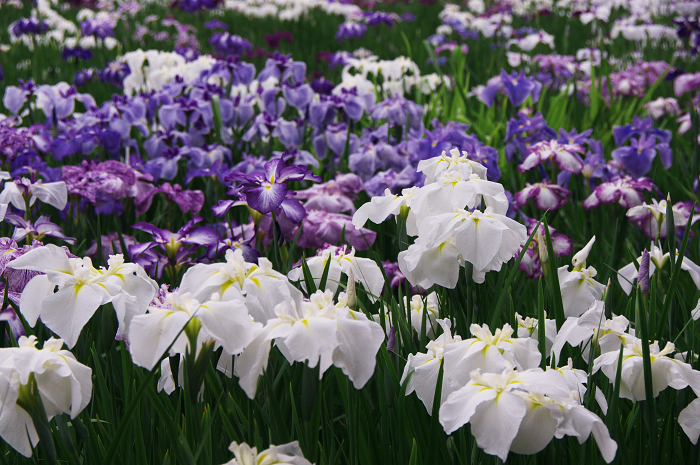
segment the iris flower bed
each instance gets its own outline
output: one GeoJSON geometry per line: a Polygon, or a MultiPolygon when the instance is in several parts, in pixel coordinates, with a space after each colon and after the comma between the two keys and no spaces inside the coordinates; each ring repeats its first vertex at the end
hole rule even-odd
{"type": "Polygon", "coordinates": [[[297,464],[698,463],[700,428],[700,250],[697,239],[700,126],[700,3],[679,1],[516,1],[420,2],[201,0],[167,2],[0,0],[0,278],[0,463],[137,464],[297,464]]]}

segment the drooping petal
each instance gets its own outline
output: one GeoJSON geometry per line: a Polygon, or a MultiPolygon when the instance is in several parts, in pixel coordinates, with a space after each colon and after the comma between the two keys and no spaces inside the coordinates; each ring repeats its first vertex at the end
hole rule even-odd
{"type": "Polygon", "coordinates": [[[42,306],[41,317],[44,324],[63,339],[68,347],[72,348],[76,343],[82,329],[103,302],[103,296],[89,285],[69,285],[62,288],[57,292],[45,298],[42,306]]]}
{"type": "Polygon", "coordinates": [[[19,257],[8,264],[11,268],[37,271],[44,272],[50,270],[72,275],[73,269],[66,254],[66,250],[52,244],[48,244],[43,247],[38,247],[19,257]]]}
{"type": "MultiPolygon", "coordinates": [[[[465,424],[470,422],[477,408],[483,403],[492,401],[498,394],[497,390],[489,389],[484,389],[483,386],[469,384],[452,393],[442,405],[439,412],[439,420],[444,429],[447,434],[451,434],[465,424]]],[[[522,407],[524,417],[524,404],[522,407]]]]}
{"type": "Polygon", "coordinates": [[[239,379],[239,384],[249,398],[254,399],[259,377],[267,366],[271,346],[271,342],[268,337],[270,329],[266,327],[257,334],[253,340],[244,350],[240,355],[236,356],[234,366],[234,373],[239,379]]]}
{"type": "MultiPolygon", "coordinates": [[[[527,402],[527,408],[526,413],[519,427],[518,433],[511,444],[510,451],[521,454],[531,455],[543,450],[551,441],[557,429],[558,423],[557,419],[553,417],[553,413],[547,405],[533,402],[527,402]]],[[[554,405],[555,409],[560,409],[559,405],[554,405]]]]}
{"type": "MultiPolygon", "coordinates": [[[[183,328],[189,319],[189,315],[185,312],[159,311],[133,317],[128,336],[132,360],[138,365],[150,370],[160,361],[165,351],[175,339],[177,335],[183,328]]],[[[186,342],[186,337],[184,333],[179,336],[175,346],[180,345],[183,349],[186,342]]],[[[174,345],[173,349],[177,352],[174,345]]]]}
{"type": "Polygon", "coordinates": [[[353,383],[355,389],[361,389],[367,383],[374,373],[376,362],[376,355],[385,337],[384,332],[379,324],[369,320],[362,314],[351,312],[349,317],[336,320],[338,328],[337,335],[339,344],[333,353],[333,364],[341,369],[353,383]]]}
{"type": "Polygon", "coordinates": [[[506,462],[511,445],[520,428],[521,422],[526,413],[525,401],[519,396],[508,392],[503,392],[491,401],[481,403],[475,410],[474,414],[471,418],[471,430],[480,448],[490,455],[496,455],[506,462]]]}
{"type": "Polygon", "coordinates": [[[700,435],[700,399],[696,399],[680,412],[678,419],[679,424],[690,440],[693,444],[697,444],[698,438],[700,435]]]}
{"type": "Polygon", "coordinates": [[[53,293],[55,285],[51,283],[46,275],[38,275],[33,278],[25,287],[20,300],[20,310],[30,326],[34,327],[41,313],[44,299],[53,293]]]}
{"type": "Polygon", "coordinates": [[[243,301],[237,299],[220,302],[211,301],[204,304],[196,314],[205,329],[223,346],[225,351],[231,355],[239,354],[253,339],[255,334],[262,329],[263,325],[252,321],[243,301]]]}

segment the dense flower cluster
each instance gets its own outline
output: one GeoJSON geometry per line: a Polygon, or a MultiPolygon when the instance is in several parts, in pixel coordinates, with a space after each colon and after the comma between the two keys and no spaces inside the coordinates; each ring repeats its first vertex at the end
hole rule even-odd
{"type": "Polygon", "coordinates": [[[502,0],[399,6],[356,0],[179,0],[169,3],[107,0],[38,0],[31,4],[0,2],[8,18],[0,54],[24,60],[0,68],[4,85],[0,125],[0,437],[21,455],[51,462],[120,461],[128,457],[195,462],[203,455],[233,465],[325,462],[409,463],[442,459],[484,461],[484,453],[505,462],[512,453],[568,459],[595,449],[575,449],[592,437],[603,460],[688,460],[700,435],[700,392],[695,321],[700,319],[697,219],[700,86],[698,6],[692,2],[502,0]],[[416,12],[438,14],[439,28],[427,32],[416,12]],[[679,427],[686,434],[659,452],[656,437],[670,437],[679,427]],[[559,447],[549,443],[567,436],[577,439],[559,447]],[[228,443],[235,458],[215,448],[228,443]],[[133,426],[135,444],[124,445],[133,426]]]}

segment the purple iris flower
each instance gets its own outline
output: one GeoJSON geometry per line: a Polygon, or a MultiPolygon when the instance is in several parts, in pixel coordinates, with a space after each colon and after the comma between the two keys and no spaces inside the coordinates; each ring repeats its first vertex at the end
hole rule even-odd
{"type": "Polygon", "coordinates": [[[413,139],[409,141],[409,158],[412,163],[416,164],[420,161],[439,156],[445,151],[452,147],[452,143],[448,140],[449,136],[446,132],[439,129],[431,131],[425,130],[425,137],[413,139]]]}
{"type": "Polygon", "coordinates": [[[668,143],[657,143],[656,137],[652,135],[641,134],[637,137],[632,137],[630,146],[620,147],[612,151],[612,156],[614,160],[622,164],[626,170],[633,176],[638,178],[643,176],[651,170],[652,162],[658,151],[664,168],[669,169],[672,164],[672,151],[668,143]]]}
{"type": "Polygon", "coordinates": [[[155,247],[157,247],[164,251],[170,258],[174,258],[182,246],[210,246],[216,244],[220,239],[219,235],[211,229],[204,227],[194,225],[202,221],[201,217],[195,216],[184,226],[176,232],[158,228],[149,223],[142,222],[132,225],[132,228],[147,232],[152,235],[152,241],[136,245],[129,247],[129,251],[132,256],[137,256],[155,247]]]}
{"type": "Polygon", "coordinates": [[[41,21],[36,18],[21,18],[10,26],[10,30],[13,36],[17,37],[27,34],[41,34],[48,30],[48,26],[45,22],[41,21]]]}
{"type": "Polygon", "coordinates": [[[16,227],[11,238],[15,241],[20,241],[29,236],[33,239],[40,240],[45,237],[52,237],[60,239],[70,244],[75,244],[75,238],[68,237],[64,235],[60,227],[50,221],[50,217],[46,215],[42,215],[34,222],[27,220],[16,214],[8,213],[5,216],[4,221],[16,227]]]}
{"type": "Polygon", "coordinates": [[[311,87],[315,93],[330,96],[335,86],[332,81],[328,80],[323,77],[313,80],[309,83],[311,87]]]}
{"type": "Polygon", "coordinates": [[[238,181],[242,183],[242,191],[246,196],[247,203],[253,209],[263,214],[277,211],[280,207],[290,218],[290,214],[295,218],[299,216],[303,217],[305,210],[299,201],[287,198],[288,189],[287,184],[289,182],[306,180],[321,181],[320,177],[313,175],[313,172],[303,165],[294,165],[288,166],[279,158],[266,162],[264,172],[257,171],[247,174],[240,172],[231,173],[225,180],[230,181],[238,181]]]}
{"type": "Polygon", "coordinates": [[[308,84],[300,84],[302,83],[293,84],[286,82],[282,84],[282,91],[285,98],[291,106],[304,112],[306,108],[311,102],[314,96],[314,89],[308,84]]]}
{"type": "Polygon", "coordinates": [[[534,198],[535,207],[541,210],[555,210],[562,207],[568,202],[571,192],[557,184],[550,183],[545,180],[541,182],[533,184],[527,183],[525,188],[515,194],[514,199],[516,206],[524,206],[530,198],[534,198]]]}
{"type": "Polygon", "coordinates": [[[252,49],[252,44],[245,39],[239,36],[225,32],[223,33],[216,33],[208,41],[217,53],[223,56],[230,55],[235,55],[242,56],[247,52],[252,49]]]}
{"type": "Polygon", "coordinates": [[[100,19],[96,19],[89,21],[84,21],[80,24],[81,34],[84,36],[94,36],[103,39],[116,36],[113,29],[116,25],[116,21],[110,17],[105,17],[100,19]]]}
{"type": "Polygon", "coordinates": [[[135,214],[138,216],[146,212],[150,207],[153,197],[157,194],[161,193],[165,195],[169,202],[173,202],[185,213],[189,212],[198,213],[202,208],[204,201],[204,195],[202,191],[198,190],[188,190],[184,189],[178,184],[172,185],[166,181],[163,185],[146,190],[138,195],[135,200],[135,214]]]}
{"type": "Polygon", "coordinates": [[[200,9],[206,9],[211,10],[215,9],[220,2],[220,0],[179,0],[177,3],[181,9],[188,13],[194,13],[200,9]]]}
{"type": "MultiPolygon", "coordinates": [[[[526,276],[531,279],[539,279],[543,273],[539,254],[538,237],[545,237],[544,224],[540,224],[539,230],[540,234],[534,236],[528,248],[519,252],[524,255],[518,268],[526,272],[526,276]]],[[[573,245],[571,239],[550,226],[549,228],[554,254],[559,257],[572,253],[573,245]]],[[[528,235],[532,234],[538,222],[535,218],[525,218],[525,222],[528,226],[528,235]]]]}
{"type": "Polygon", "coordinates": [[[379,25],[383,23],[387,25],[388,27],[393,28],[394,22],[401,18],[395,13],[389,13],[378,11],[372,12],[365,12],[365,21],[368,26],[374,26],[379,25]]]}
{"type": "Polygon", "coordinates": [[[175,47],[174,52],[180,55],[188,62],[192,62],[199,58],[200,54],[195,48],[189,47],[175,47]]]}
{"type": "Polygon", "coordinates": [[[208,29],[221,29],[225,31],[228,30],[228,26],[223,22],[221,20],[215,19],[204,23],[204,27],[208,29]]]}
{"type": "Polygon", "coordinates": [[[114,84],[118,88],[123,87],[123,81],[131,72],[130,68],[127,63],[113,61],[108,63],[104,69],[98,72],[101,82],[108,82],[114,84]]]}
{"type": "Polygon", "coordinates": [[[397,173],[396,171],[390,169],[385,171],[381,171],[364,183],[365,190],[370,197],[381,196],[388,187],[394,194],[398,194],[404,188],[414,186],[421,187],[423,182],[413,166],[408,165],[404,169],[397,173]]]}
{"type": "Polygon", "coordinates": [[[86,69],[77,71],[74,78],[74,82],[76,87],[81,87],[92,81],[95,76],[95,70],[91,68],[86,69]]]}
{"type": "Polygon", "coordinates": [[[388,119],[390,124],[395,124],[402,127],[406,125],[406,118],[409,117],[411,126],[416,128],[420,126],[423,110],[422,106],[416,104],[400,96],[394,96],[387,99],[374,105],[371,110],[371,117],[377,120],[388,119]]]}
{"type": "Polygon", "coordinates": [[[696,90],[700,87],[700,73],[693,74],[684,74],[676,78],[674,82],[674,92],[677,97],[681,97],[684,93],[689,92],[696,90]]]}
{"type": "Polygon", "coordinates": [[[226,250],[233,249],[231,250],[240,249],[243,253],[243,257],[246,262],[257,264],[261,254],[251,246],[255,240],[255,224],[251,222],[249,224],[233,227],[233,232],[231,229],[232,224],[227,222],[223,222],[216,225],[212,225],[224,238],[216,244],[208,247],[207,256],[209,260],[213,261],[224,254],[226,250]]]}
{"type": "Polygon", "coordinates": [[[347,65],[352,57],[352,53],[345,51],[340,51],[330,55],[328,59],[328,66],[330,70],[338,66],[343,66],[347,65]]]}
{"type": "Polygon", "coordinates": [[[9,288],[9,292],[14,292],[21,294],[29,281],[34,277],[41,273],[31,270],[19,270],[7,267],[10,262],[30,251],[44,245],[41,241],[33,240],[31,245],[20,246],[12,239],[5,237],[0,238],[0,275],[4,275],[7,280],[9,288]]]}
{"type": "Polygon", "coordinates": [[[282,152],[280,151],[273,151],[271,159],[282,158],[287,165],[291,164],[312,166],[316,168],[320,167],[319,161],[309,152],[305,150],[301,150],[294,146],[288,147],[282,152]]]}
{"type": "Polygon", "coordinates": [[[338,30],[335,37],[341,43],[344,39],[361,38],[364,36],[367,30],[367,26],[366,24],[353,21],[347,21],[339,26],[338,30]]]}
{"type": "Polygon", "coordinates": [[[385,273],[390,284],[391,289],[394,289],[402,285],[405,281],[405,277],[400,270],[397,262],[386,261],[382,261],[382,267],[385,273]]]}
{"type": "Polygon", "coordinates": [[[84,49],[80,47],[71,48],[67,47],[63,49],[62,55],[62,59],[66,61],[71,58],[75,58],[78,60],[90,61],[92,59],[93,55],[92,51],[88,49],[84,49]]]}
{"type": "Polygon", "coordinates": [[[291,33],[287,31],[279,31],[279,30],[272,34],[265,34],[264,38],[270,48],[274,49],[278,47],[281,41],[284,40],[288,42],[289,44],[293,43],[293,37],[291,33]]]}
{"type": "Polygon", "coordinates": [[[32,78],[31,78],[26,82],[20,79],[19,82],[19,86],[6,86],[5,93],[3,99],[3,104],[12,114],[17,114],[27,101],[36,92],[37,88],[32,78]]]}
{"type": "Polygon", "coordinates": [[[297,242],[298,247],[312,248],[317,249],[327,244],[338,245],[342,242],[347,242],[353,247],[358,250],[367,250],[374,242],[376,238],[376,232],[364,228],[356,229],[352,224],[352,217],[341,213],[331,213],[321,210],[310,210],[304,219],[302,230],[297,242]]]}
{"type": "MultiPolygon", "coordinates": [[[[344,151],[348,136],[348,129],[346,123],[333,123],[329,124],[325,132],[325,140],[328,147],[338,156],[342,155],[344,151]]],[[[351,146],[350,153],[355,152],[351,146]]]]}
{"type": "Polygon", "coordinates": [[[257,78],[259,82],[263,82],[272,77],[281,83],[290,80],[292,84],[299,84],[304,82],[306,73],[306,63],[292,60],[291,55],[285,55],[275,51],[266,61],[265,67],[261,71],[257,78]]]}
{"type": "Polygon", "coordinates": [[[518,170],[522,173],[547,161],[551,161],[558,169],[571,172],[577,174],[581,172],[583,168],[583,162],[577,153],[581,153],[585,150],[580,144],[576,143],[571,144],[567,143],[561,143],[557,140],[551,140],[549,141],[543,141],[528,147],[529,154],[522,163],[518,166],[518,170]]]}
{"type": "Polygon", "coordinates": [[[355,212],[354,201],[358,199],[356,194],[364,189],[362,179],[353,173],[340,174],[334,179],[322,184],[317,184],[308,189],[296,192],[296,198],[301,199],[306,199],[305,207],[310,210],[322,210],[333,213],[347,212],[351,214],[355,212]]]}
{"type": "MultiPolygon", "coordinates": [[[[0,154],[7,160],[11,162],[18,158],[29,156],[33,154],[32,161],[37,159],[40,160],[36,152],[33,137],[33,132],[26,128],[14,127],[15,123],[12,122],[13,118],[11,117],[4,120],[0,121],[0,154]]],[[[13,164],[12,169],[16,169],[20,167],[13,164]]]]}
{"type": "Polygon", "coordinates": [[[557,135],[556,131],[547,125],[547,123],[540,112],[532,116],[523,111],[519,111],[516,117],[510,119],[507,125],[507,130],[505,140],[508,144],[504,147],[508,162],[515,156],[517,159],[528,156],[528,147],[546,139],[556,139],[557,135]]]}
{"type": "Polygon", "coordinates": [[[532,96],[533,102],[538,102],[543,84],[531,77],[527,77],[523,70],[519,73],[513,71],[510,75],[501,69],[501,74],[489,80],[486,86],[479,95],[479,99],[489,107],[493,106],[494,101],[497,93],[501,93],[507,95],[512,105],[517,107],[523,104],[528,96],[532,96]]]}
{"type": "Polygon", "coordinates": [[[199,259],[191,256],[202,246],[208,247],[217,243],[220,238],[216,232],[206,227],[195,227],[194,225],[203,219],[196,216],[176,232],[157,228],[149,223],[136,223],[132,227],[149,233],[153,236],[153,241],[128,246],[130,255],[134,262],[142,266],[151,276],[159,279],[164,267],[172,281],[176,281],[177,276],[182,268],[195,262],[199,259]]]}
{"type": "Polygon", "coordinates": [[[602,204],[608,204],[616,202],[626,209],[640,205],[644,202],[643,190],[650,191],[655,187],[651,180],[647,178],[640,178],[636,179],[624,174],[618,175],[609,181],[599,184],[593,191],[588,198],[583,201],[582,206],[587,210],[597,207],[602,204]]]}
{"type": "Polygon", "coordinates": [[[623,126],[614,126],[613,131],[613,135],[616,145],[620,146],[625,143],[626,140],[635,135],[644,135],[648,137],[655,137],[660,143],[670,143],[672,136],[671,131],[658,129],[653,127],[653,120],[651,116],[649,116],[645,119],[635,116],[633,123],[623,126]]]}

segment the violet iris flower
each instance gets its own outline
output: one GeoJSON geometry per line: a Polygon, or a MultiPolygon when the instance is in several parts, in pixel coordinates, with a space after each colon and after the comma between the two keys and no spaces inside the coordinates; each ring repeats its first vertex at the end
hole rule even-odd
{"type": "Polygon", "coordinates": [[[113,29],[116,25],[116,21],[110,17],[105,17],[100,19],[94,19],[90,21],[84,21],[80,24],[81,34],[83,36],[94,36],[101,39],[103,39],[116,36],[113,29]]]}
{"type": "Polygon", "coordinates": [[[327,96],[331,95],[332,91],[335,86],[333,82],[327,79],[326,80],[323,76],[319,78],[311,81],[310,84],[311,88],[313,89],[315,93],[327,96]]]}
{"type": "Polygon", "coordinates": [[[367,30],[367,26],[366,24],[353,21],[347,21],[339,26],[338,30],[335,37],[341,43],[344,39],[361,38],[364,36],[367,30]]]}
{"type": "Polygon", "coordinates": [[[302,231],[296,244],[300,247],[317,249],[327,244],[338,245],[342,242],[347,242],[353,247],[358,250],[367,250],[374,242],[376,238],[376,232],[364,228],[356,229],[352,224],[352,217],[341,213],[331,213],[321,210],[310,210],[304,219],[302,231]]]}
{"type": "Polygon", "coordinates": [[[13,36],[18,38],[19,37],[26,34],[42,34],[48,30],[48,25],[45,21],[40,21],[36,18],[21,18],[10,26],[10,30],[13,36]]]}
{"type": "Polygon", "coordinates": [[[170,183],[166,182],[160,186],[152,188],[140,194],[135,200],[135,214],[138,216],[146,212],[150,207],[153,198],[156,194],[161,193],[165,195],[169,202],[173,202],[179,207],[182,212],[189,212],[198,213],[202,208],[204,201],[204,195],[202,191],[198,190],[188,190],[184,189],[178,184],[171,185],[170,183]]]}
{"type": "Polygon", "coordinates": [[[225,31],[228,30],[228,26],[225,23],[218,19],[214,19],[204,23],[204,27],[208,29],[221,29],[225,31]]]}
{"type": "Polygon", "coordinates": [[[197,222],[203,221],[201,217],[195,216],[184,226],[176,232],[158,228],[149,223],[142,222],[132,225],[132,228],[144,231],[152,235],[152,241],[136,245],[129,247],[129,251],[132,256],[139,255],[155,247],[162,249],[171,258],[175,257],[178,252],[183,245],[192,246],[210,246],[216,244],[220,239],[218,234],[211,229],[199,226],[194,226],[197,222]]]}
{"type": "Polygon", "coordinates": [[[252,44],[245,39],[239,36],[225,32],[223,33],[216,33],[208,41],[214,48],[217,53],[224,56],[229,55],[236,55],[241,56],[252,49],[252,44]]]}
{"type": "Polygon", "coordinates": [[[655,137],[661,143],[669,143],[672,137],[671,131],[658,129],[653,127],[653,119],[649,115],[645,120],[635,115],[633,123],[623,126],[614,126],[613,131],[613,136],[617,146],[621,146],[629,138],[635,135],[644,135],[648,137],[655,137]]]}
{"type": "Polygon", "coordinates": [[[358,199],[356,194],[364,189],[362,179],[354,173],[347,173],[345,174],[338,174],[335,179],[322,184],[317,184],[308,189],[302,191],[298,191],[296,197],[300,199],[306,199],[305,207],[311,210],[323,210],[332,213],[348,212],[351,214],[355,212],[355,208],[354,201],[358,199]]]}
{"type": "Polygon", "coordinates": [[[668,143],[658,143],[654,135],[640,134],[639,137],[631,139],[631,145],[615,149],[611,154],[614,160],[622,164],[626,170],[633,176],[638,178],[643,176],[651,170],[652,163],[658,151],[664,168],[669,169],[672,164],[672,151],[668,143]]]}
{"type": "Polygon", "coordinates": [[[527,147],[546,139],[557,139],[557,134],[555,130],[546,125],[548,124],[540,112],[531,117],[527,113],[520,111],[515,118],[511,118],[508,123],[505,141],[509,141],[505,148],[506,159],[509,161],[518,154],[522,157],[526,157],[528,154],[527,147]]]}
{"type": "MultiPolygon", "coordinates": [[[[539,251],[538,238],[545,237],[544,224],[540,224],[539,234],[534,235],[528,248],[524,250],[521,249],[520,254],[524,254],[518,269],[525,271],[528,278],[533,279],[539,279],[543,273],[539,251]]],[[[570,254],[573,248],[571,239],[550,226],[549,228],[554,254],[558,257],[570,254]]],[[[528,235],[531,235],[538,223],[536,219],[526,217],[525,222],[528,226],[528,235]]]]}
{"type": "Polygon", "coordinates": [[[410,123],[413,128],[418,129],[422,120],[423,109],[422,106],[416,104],[400,96],[390,97],[383,101],[378,103],[371,108],[371,117],[377,120],[388,119],[389,123],[398,125],[402,127],[405,126],[407,116],[410,116],[410,123]]]}
{"type": "Polygon", "coordinates": [[[42,215],[34,222],[27,220],[16,214],[8,213],[5,216],[4,221],[16,227],[11,238],[15,241],[20,241],[28,236],[33,239],[40,240],[45,237],[54,237],[62,240],[70,244],[75,244],[75,238],[68,237],[64,235],[60,227],[50,221],[50,217],[46,215],[42,215]]]}
{"type": "Polygon", "coordinates": [[[95,70],[91,68],[81,70],[77,71],[74,78],[74,82],[76,87],[81,87],[85,85],[89,82],[91,82],[95,75],[95,70]]]}
{"type": "Polygon", "coordinates": [[[571,192],[561,186],[549,182],[545,180],[541,182],[533,184],[527,183],[525,188],[515,194],[514,199],[516,205],[521,206],[525,205],[530,198],[534,198],[535,207],[541,210],[555,210],[562,207],[568,202],[571,192]]]}
{"type": "Polygon", "coordinates": [[[602,204],[608,204],[616,202],[626,209],[640,205],[644,202],[643,191],[651,191],[654,186],[649,178],[640,178],[636,179],[626,175],[618,175],[609,181],[599,184],[593,191],[588,198],[584,200],[582,205],[584,209],[588,210],[596,207],[602,204]]]}
{"type": "Polygon", "coordinates": [[[19,86],[6,86],[5,93],[3,99],[3,104],[11,113],[16,114],[32,96],[36,92],[37,88],[32,78],[31,78],[26,82],[20,79],[19,82],[19,86]]]}
{"type": "Polygon", "coordinates": [[[164,267],[171,280],[175,281],[182,268],[195,262],[198,258],[193,258],[192,254],[201,246],[209,247],[218,243],[220,239],[219,234],[206,227],[194,227],[203,218],[196,216],[176,232],[157,228],[149,223],[136,223],[132,227],[152,234],[153,241],[140,244],[128,246],[130,255],[134,262],[144,267],[150,275],[159,278],[164,267]]]}
{"type": "Polygon", "coordinates": [[[489,107],[493,106],[494,101],[497,93],[501,93],[506,94],[513,106],[519,106],[523,104],[528,96],[532,96],[533,102],[538,102],[542,88],[542,83],[530,77],[525,76],[524,70],[519,73],[513,71],[510,75],[501,69],[501,74],[489,80],[486,86],[479,95],[479,99],[489,107]]]}
{"type": "Polygon", "coordinates": [[[400,17],[395,13],[389,13],[378,11],[372,12],[364,12],[366,22],[368,26],[374,26],[379,25],[383,23],[387,25],[388,27],[393,28],[394,22],[400,20],[400,17]]]}
{"type": "Polygon", "coordinates": [[[584,152],[584,148],[578,143],[569,144],[565,143],[563,144],[556,140],[540,142],[527,148],[529,154],[522,163],[518,166],[518,170],[522,173],[546,161],[551,161],[558,169],[571,172],[577,174],[581,172],[583,168],[583,162],[576,153],[580,153],[584,152]]]}
{"type": "Polygon", "coordinates": [[[78,60],[90,61],[92,59],[93,55],[92,51],[88,49],[84,49],[80,47],[73,47],[75,48],[65,47],[62,53],[62,58],[65,62],[71,58],[75,58],[78,60]]]}
{"type": "Polygon", "coordinates": [[[108,63],[104,69],[98,72],[101,82],[108,82],[114,84],[118,88],[123,87],[123,81],[131,72],[129,65],[125,63],[114,61],[108,63]]]}
{"type": "Polygon", "coordinates": [[[43,247],[44,244],[39,241],[34,240],[31,245],[19,246],[14,240],[4,237],[0,239],[0,275],[4,275],[7,280],[9,288],[9,292],[14,292],[21,294],[28,282],[40,273],[32,270],[20,270],[7,267],[10,262],[30,251],[36,248],[43,247]]]}
{"type": "Polygon", "coordinates": [[[257,171],[247,174],[240,172],[235,172],[226,177],[226,181],[240,181],[242,185],[242,191],[246,196],[248,205],[253,209],[263,214],[274,212],[280,208],[284,211],[288,219],[298,223],[305,214],[305,210],[299,201],[287,198],[287,182],[310,180],[320,182],[321,178],[315,175],[307,167],[300,165],[286,166],[282,158],[270,160],[266,163],[264,172],[257,171]],[[299,217],[299,221],[294,220],[299,217]]]}
{"type": "Polygon", "coordinates": [[[265,40],[270,48],[274,49],[278,47],[281,41],[282,40],[286,40],[289,44],[293,43],[293,37],[291,33],[287,31],[281,31],[279,30],[272,34],[267,34],[264,36],[265,40]]]}

